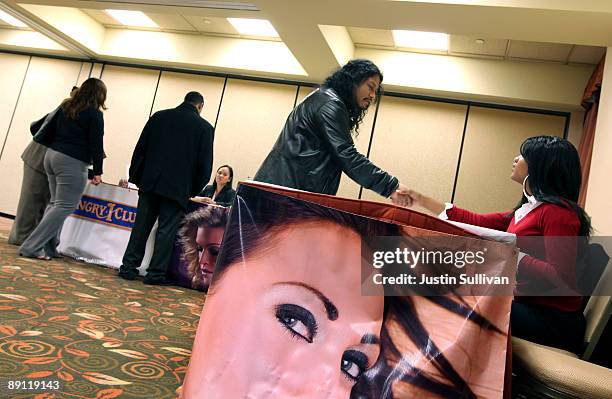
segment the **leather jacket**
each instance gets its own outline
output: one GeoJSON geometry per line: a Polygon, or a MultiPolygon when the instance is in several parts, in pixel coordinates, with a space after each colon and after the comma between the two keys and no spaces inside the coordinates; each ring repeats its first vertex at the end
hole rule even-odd
{"type": "Polygon", "coordinates": [[[376,192],[385,197],[389,197],[397,187],[399,180],[379,168],[356,150],[350,131],[349,115],[346,106],[333,89],[322,87],[314,92],[295,108],[289,116],[273,148],[255,175],[254,180],[312,192],[335,195],[338,189],[342,171],[360,185],[376,192]]]}

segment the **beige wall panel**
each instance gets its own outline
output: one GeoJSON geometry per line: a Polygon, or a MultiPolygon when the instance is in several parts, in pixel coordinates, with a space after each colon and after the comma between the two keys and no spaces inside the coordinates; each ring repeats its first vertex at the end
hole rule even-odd
{"type": "MultiPolygon", "coordinates": [[[[390,97],[384,97],[379,109],[370,156],[371,160],[383,169],[394,175],[405,185],[435,198],[448,201],[451,197],[467,107],[463,105],[390,97]]],[[[385,202],[390,202],[371,190],[364,190],[362,198],[385,202]]]]}
{"type": "Polygon", "coordinates": [[[303,101],[305,97],[317,89],[318,88],[314,87],[300,86],[296,101],[296,105],[302,102],[303,101]]]}
{"type": "Polygon", "coordinates": [[[93,67],[91,70],[90,78],[91,77],[95,77],[99,78],[101,76],[103,69],[103,64],[98,63],[94,63],[93,67]]]}
{"type": "Polygon", "coordinates": [[[0,53],[0,68],[2,72],[0,75],[0,93],[2,93],[2,100],[0,103],[0,150],[6,138],[13,113],[15,109],[18,100],[21,87],[24,81],[30,57],[21,55],[5,54],[0,53]]]}
{"type": "Polygon", "coordinates": [[[223,98],[215,135],[214,168],[223,164],[230,164],[234,169],[234,182],[252,178],[274,144],[293,106],[297,88],[295,86],[233,79],[228,79],[223,98]]]}
{"type": "Polygon", "coordinates": [[[8,136],[0,163],[0,174],[2,178],[4,195],[0,196],[0,211],[11,214],[15,214],[20,191],[23,169],[23,165],[20,158],[21,154],[32,138],[29,128],[31,122],[40,118],[58,106],[69,94],[70,90],[77,80],[81,65],[81,62],[68,61],[33,57],[30,64],[8,136]]]}
{"type": "Polygon", "coordinates": [[[159,71],[144,69],[110,66],[104,68],[102,79],[107,87],[107,99],[106,104],[108,108],[104,113],[105,131],[104,146],[107,157],[104,161],[103,181],[114,184],[118,183],[119,179],[126,175],[126,166],[130,164],[132,153],[144,126],[148,119],[154,97],[159,71]]]}
{"type": "Polygon", "coordinates": [[[585,114],[585,111],[576,111],[571,113],[570,125],[568,135],[568,140],[578,149],[582,135],[582,131],[585,114]]]}
{"type": "Polygon", "coordinates": [[[77,80],[77,85],[79,86],[86,80],[90,77],[89,74],[92,69],[93,64],[88,62],[83,62],[77,80]]]}
{"type": "Polygon", "coordinates": [[[522,190],[521,185],[510,180],[513,160],[519,153],[520,145],[526,138],[543,134],[563,136],[565,117],[495,109],[471,107],[469,116],[454,202],[459,206],[478,212],[489,212],[510,210],[518,203],[522,190]]]}
{"type": "Polygon", "coordinates": [[[224,78],[199,75],[193,75],[182,73],[166,72],[162,72],[154,102],[153,108],[153,112],[169,108],[173,108],[181,104],[186,94],[190,91],[198,91],[204,96],[205,102],[204,109],[201,116],[214,126],[216,119],[223,90],[224,78]]]}
{"type": "MultiPolygon", "coordinates": [[[[353,135],[355,145],[358,151],[365,155],[367,154],[368,147],[371,135],[373,122],[375,113],[376,105],[372,105],[368,111],[359,129],[359,133],[357,136],[353,135]]],[[[337,196],[358,199],[360,186],[343,173],[337,194],[337,196]]],[[[298,105],[305,97],[317,88],[303,86],[305,87],[300,87],[297,98],[298,105]]]]}

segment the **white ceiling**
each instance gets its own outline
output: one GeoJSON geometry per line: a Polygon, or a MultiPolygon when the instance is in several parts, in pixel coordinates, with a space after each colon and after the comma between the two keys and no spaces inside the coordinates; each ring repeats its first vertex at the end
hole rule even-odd
{"type": "MultiPolygon", "coordinates": [[[[483,37],[454,35],[450,34],[449,39],[449,50],[441,53],[448,55],[490,58],[511,60],[513,59],[567,63],[596,64],[600,61],[605,52],[605,47],[523,41],[518,40],[496,39],[483,37]],[[485,40],[482,44],[477,43],[477,40],[485,40]]],[[[390,49],[402,51],[412,51],[435,54],[440,54],[440,51],[431,51],[412,49],[400,49],[395,46],[391,30],[387,30],[347,27],[348,31],[354,44],[359,47],[390,49]]]]}
{"type": "MultiPolygon", "coordinates": [[[[58,16],[72,9],[88,17],[98,35],[104,35],[105,30],[115,35],[118,30],[135,30],[120,25],[102,10],[110,8],[143,11],[161,27],[155,30],[173,34],[164,38],[166,47],[186,48],[193,45],[193,36],[278,42],[303,70],[307,79],[318,81],[339,65],[341,57],[361,47],[403,52],[416,50],[396,48],[391,35],[392,28],[449,33],[449,49],[444,55],[476,58],[530,61],[566,64],[597,64],[608,46],[612,46],[612,1],[590,0],[571,2],[563,0],[439,0],[430,2],[422,0],[314,0],[304,1],[272,0],[254,0],[250,2],[183,0],[27,0],[27,4],[12,0],[0,0],[0,6],[32,22],[35,29],[74,52],[96,59],[117,58],[132,61],[122,53],[115,55],[93,50],[81,34],[81,27],[70,27],[66,21],[57,22],[58,16]],[[281,36],[274,39],[240,35],[228,21],[227,17],[268,19],[281,36]],[[30,5],[51,6],[57,11],[41,13],[33,11],[30,5]],[[321,26],[339,27],[331,37],[326,35],[321,26]],[[484,39],[484,44],[477,44],[476,39],[484,39]]],[[[253,68],[254,75],[283,77],[278,68],[262,69],[253,68]]],[[[245,66],[213,67],[203,64],[203,68],[214,70],[241,71],[245,66]]],[[[251,48],[247,44],[227,41],[227,47],[245,46],[251,48]]],[[[157,60],[140,60],[141,63],[164,63],[157,60]]],[[[184,63],[194,66],[194,62],[177,60],[176,64],[184,63]]],[[[297,76],[294,67],[286,76],[297,76]]],[[[217,53],[224,46],[215,41],[217,53]]],[[[0,22],[0,29],[9,29],[7,25],[0,22]]],[[[218,53],[217,58],[232,59],[218,53]]]]}
{"type": "MultiPolygon", "coordinates": [[[[597,64],[605,52],[605,47],[539,42],[470,36],[456,35],[450,34],[449,39],[449,50],[442,53],[448,55],[514,60],[548,61],[569,64],[597,64]]],[[[168,32],[262,39],[257,37],[240,35],[225,17],[220,17],[197,15],[147,12],[147,14],[160,28],[147,30],[158,30],[164,32],[168,32]]],[[[346,27],[355,47],[362,47],[392,49],[400,51],[411,51],[423,53],[441,54],[441,51],[431,51],[415,49],[402,49],[395,46],[391,30],[351,27],[346,27]]],[[[111,28],[125,28],[107,14],[101,9],[94,9],[82,8],[82,11],[104,26],[111,28]]],[[[184,4],[195,4],[198,2],[192,1],[184,4]]],[[[281,40],[268,38],[264,40],[281,40]]],[[[175,2],[165,2],[170,4],[175,2]]]]}

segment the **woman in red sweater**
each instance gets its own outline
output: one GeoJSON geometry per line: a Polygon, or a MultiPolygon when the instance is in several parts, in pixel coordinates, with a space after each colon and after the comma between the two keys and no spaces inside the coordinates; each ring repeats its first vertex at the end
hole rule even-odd
{"type": "Polygon", "coordinates": [[[582,298],[578,296],[524,296],[534,292],[533,284],[541,288],[562,287],[565,292],[576,287],[576,262],[580,240],[569,238],[578,236],[589,237],[591,229],[589,217],[577,204],[581,182],[581,172],[579,156],[574,146],[566,140],[555,136],[538,136],[529,138],[521,145],[520,154],[514,159],[511,180],[523,185],[523,194],[520,202],[513,211],[485,214],[477,214],[450,204],[446,204],[414,191],[410,193],[415,205],[420,205],[433,213],[440,214],[441,218],[513,233],[517,236],[517,245],[520,249],[516,293],[511,312],[512,335],[534,342],[576,352],[581,350],[585,327],[585,319],[581,310],[582,298]]]}

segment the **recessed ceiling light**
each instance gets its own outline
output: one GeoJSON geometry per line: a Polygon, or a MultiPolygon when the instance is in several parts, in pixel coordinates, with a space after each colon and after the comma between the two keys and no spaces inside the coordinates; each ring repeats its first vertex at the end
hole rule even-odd
{"type": "Polygon", "coordinates": [[[435,50],[448,50],[448,35],[444,33],[428,32],[401,30],[394,30],[392,31],[395,44],[398,47],[435,50]]]}
{"type": "Polygon", "coordinates": [[[27,25],[18,19],[9,14],[2,10],[0,10],[0,19],[12,26],[25,28],[28,27],[27,25]]]}
{"type": "Polygon", "coordinates": [[[259,36],[276,37],[280,37],[272,25],[268,20],[256,19],[234,18],[226,18],[240,34],[247,35],[259,36]]]}
{"type": "Polygon", "coordinates": [[[212,22],[212,21],[208,19],[204,19],[203,22],[205,24],[211,24],[212,22]]]}
{"type": "Polygon", "coordinates": [[[476,38],[475,43],[481,45],[485,44],[485,40],[483,39],[479,39],[481,38],[477,39],[476,38]]]}
{"type": "Polygon", "coordinates": [[[106,9],[105,12],[110,16],[123,25],[133,27],[159,28],[159,26],[144,13],[140,11],[106,9]]]}

